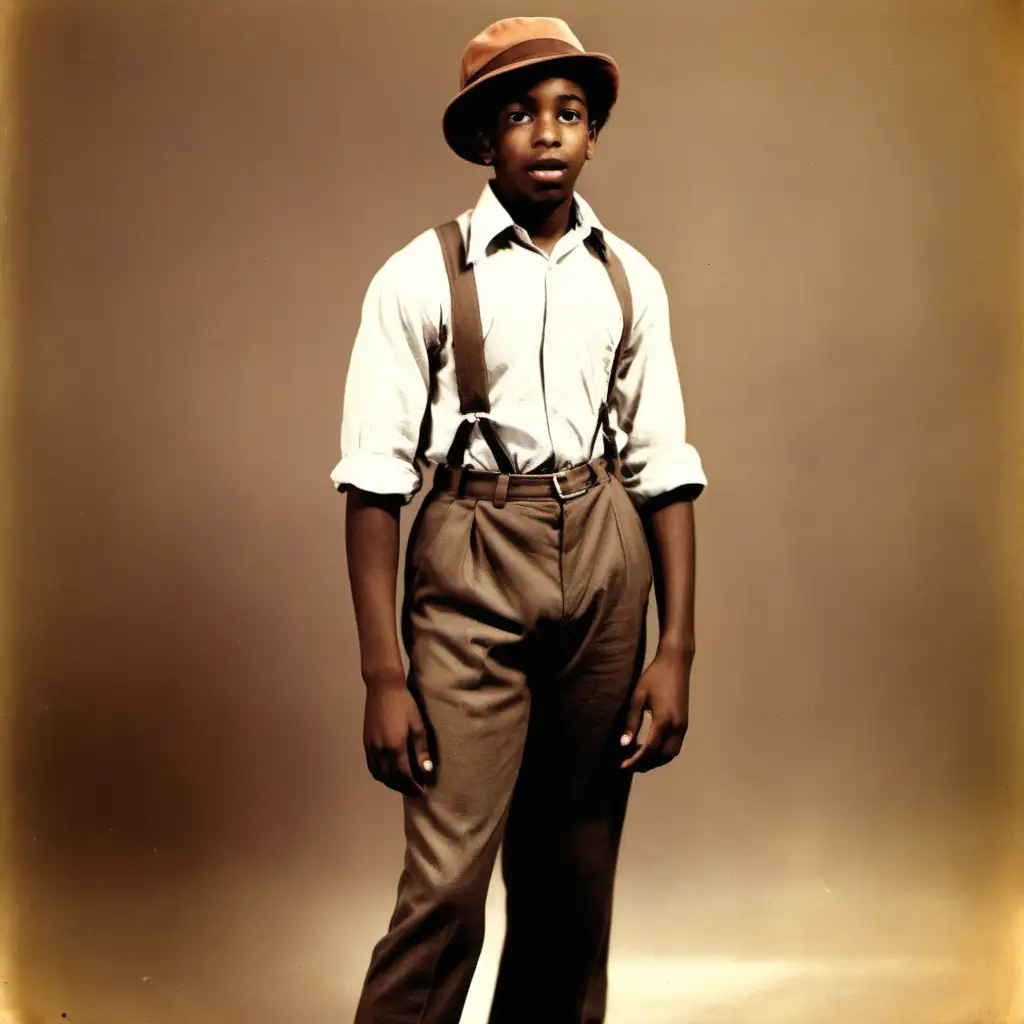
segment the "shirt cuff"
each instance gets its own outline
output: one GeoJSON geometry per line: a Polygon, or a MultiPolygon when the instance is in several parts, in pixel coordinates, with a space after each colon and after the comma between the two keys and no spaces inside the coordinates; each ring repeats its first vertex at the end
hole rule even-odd
{"type": "Polygon", "coordinates": [[[624,462],[622,466],[622,482],[626,491],[638,509],[652,499],[680,488],[687,488],[687,499],[694,500],[702,494],[707,485],[707,480],[699,454],[692,446],[687,445],[682,449],[669,455],[664,455],[641,466],[637,466],[624,462]]]}
{"type": "Polygon", "coordinates": [[[343,493],[350,487],[376,494],[401,496],[404,504],[410,503],[422,485],[422,474],[418,466],[398,457],[359,452],[342,458],[331,473],[331,478],[336,490],[343,493]]]}

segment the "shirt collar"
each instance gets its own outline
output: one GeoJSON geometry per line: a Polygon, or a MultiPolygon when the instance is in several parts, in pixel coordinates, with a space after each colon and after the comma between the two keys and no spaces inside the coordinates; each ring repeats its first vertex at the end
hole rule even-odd
{"type": "MultiPolygon", "coordinates": [[[[469,265],[473,265],[488,255],[488,248],[494,240],[504,233],[517,231],[517,226],[488,183],[484,188],[476,205],[470,215],[467,260],[469,265]]],[[[576,223],[570,230],[579,232],[581,240],[593,239],[600,248],[604,246],[604,228],[591,207],[580,195],[576,193],[574,200],[576,223]]]]}

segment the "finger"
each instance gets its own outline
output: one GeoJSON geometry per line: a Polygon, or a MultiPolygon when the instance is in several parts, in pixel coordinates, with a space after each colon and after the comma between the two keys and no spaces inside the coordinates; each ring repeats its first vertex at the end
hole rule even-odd
{"type": "Polygon", "coordinates": [[[393,765],[391,756],[386,748],[378,746],[367,747],[367,761],[372,777],[378,782],[390,789],[395,789],[395,780],[397,773],[393,765]]]}
{"type": "Polygon", "coordinates": [[[405,797],[416,799],[423,795],[423,788],[416,782],[408,777],[396,772],[389,781],[388,788],[405,797]]]}
{"type": "Polygon", "coordinates": [[[678,732],[673,732],[664,743],[661,755],[661,764],[667,764],[676,758],[679,754],[681,750],[683,739],[683,735],[678,732]]]}
{"type": "Polygon", "coordinates": [[[365,750],[367,768],[373,779],[379,782],[383,782],[383,768],[379,754],[376,748],[368,745],[365,750]]]}
{"type": "Polygon", "coordinates": [[[423,794],[423,788],[416,778],[412,770],[409,755],[407,749],[401,749],[393,753],[392,766],[393,770],[392,777],[394,788],[408,796],[418,796],[423,794]]]}
{"type": "Polygon", "coordinates": [[[374,751],[372,762],[372,766],[371,773],[376,781],[390,789],[394,789],[394,777],[395,773],[393,769],[389,758],[385,750],[379,748],[374,751]]]}
{"type": "Polygon", "coordinates": [[[421,723],[410,728],[410,745],[415,765],[427,777],[431,777],[434,768],[425,731],[421,723]]]}
{"type": "Polygon", "coordinates": [[[404,796],[415,797],[419,795],[419,791],[417,785],[392,765],[382,771],[380,781],[389,789],[404,796]]]}
{"type": "Polygon", "coordinates": [[[664,739],[660,724],[652,721],[647,737],[639,749],[624,764],[622,768],[636,772],[646,772],[655,766],[662,753],[664,739]]]}
{"type": "Polygon", "coordinates": [[[634,753],[632,757],[626,759],[623,763],[623,770],[628,771],[638,771],[637,765],[647,764],[651,757],[660,753],[660,743],[663,739],[660,735],[660,728],[656,722],[652,722],[650,727],[647,731],[647,736],[634,753]]]}
{"type": "Polygon", "coordinates": [[[623,733],[620,739],[620,745],[626,747],[637,738],[642,722],[646,701],[646,692],[641,687],[637,687],[631,699],[623,733]]]}
{"type": "Polygon", "coordinates": [[[648,747],[648,742],[638,746],[634,753],[621,764],[621,768],[625,771],[634,771],[636,766],[646,754],[648,747]]]}

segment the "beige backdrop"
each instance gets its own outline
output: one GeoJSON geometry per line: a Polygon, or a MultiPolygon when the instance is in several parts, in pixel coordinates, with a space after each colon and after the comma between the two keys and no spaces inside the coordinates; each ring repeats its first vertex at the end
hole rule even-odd
{"type": "MultiPolygon", "coordinates": [[[[4,514],[14,524],[9,839],[9,1021],[97,1024],[324,1024],[349,1020],[367,956],[390,911],[402,853],[399,800],[368,778],[360,744],[362,693],[344,556],[344,500],[331,490],[344,378],[364,288],[382,260],[420,231],[472,204],[485,178],[446,151],[438,126],[465,41],[508,5],[406,0],[30,0],[19,5],[12,40],[11,361],[15,462],[4,514]]],[[[622,857],[609,1024],[720,1022],[955,1024],[1008,1018],[1017,956],[1013,831],[1019,668],[1018,541],[1011,389],[1019,371],[1020,10],[993,0],[685,0],[620,4],[578,0],[520,12],[563,15],[589,47],[612,52],[621,62],[624,93],[580,188],[606,222],[652,258],[666,280],[692,433],[711,479],[698,507],[698,636],[690,735],[676,764],[638,781],[622,857]]],[[[497,883],[488,946],[465,1020],[480,1023],[502,926],[497,883]]]]}

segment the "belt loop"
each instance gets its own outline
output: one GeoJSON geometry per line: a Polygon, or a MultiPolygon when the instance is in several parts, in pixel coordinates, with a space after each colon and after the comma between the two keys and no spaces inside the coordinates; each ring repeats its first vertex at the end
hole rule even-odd
{"type": "Polygon", "coordinates": [[[456,497],[462,497],[462,484],[464,476],[464,466],[458,466],[451,469],[450,488],[456,497]]]}
{"type": "Polygon", "coordinates": [[[505,505],[509,488],[510,478],[507,474],[502,474],[498,477],[493,498],[493,505],[497,508],[501,508],[505,505]]]}

